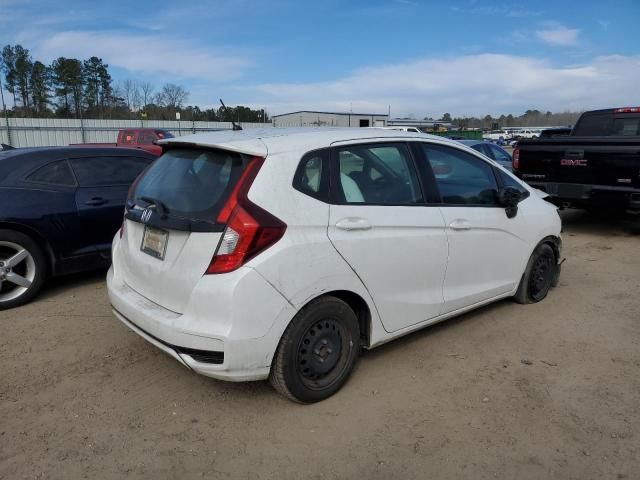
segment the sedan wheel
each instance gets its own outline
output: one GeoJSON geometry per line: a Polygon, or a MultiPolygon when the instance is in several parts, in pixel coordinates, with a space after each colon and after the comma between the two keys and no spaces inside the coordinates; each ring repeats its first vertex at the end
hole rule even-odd
{"type": "Polygon", "coordinates": [[[45,264],[44,257],[40,249],[31,238],[18,232],[0,230],[0,310],[10,308],[24,303],[33,298],[43,283],[45,264]]]}

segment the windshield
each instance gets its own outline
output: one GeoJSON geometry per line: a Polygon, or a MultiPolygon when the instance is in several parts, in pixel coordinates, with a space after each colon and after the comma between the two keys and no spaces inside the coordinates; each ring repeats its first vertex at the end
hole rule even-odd
{"type": "Polygon", "coordinates": [[[170,149],[156,160],[140,179],[128,201],[144,205],[150,199],[161,202],[170,216],[197,220],[214,221],[241,173],[243,166],[243,160],[240,154],[221,150],[205,149],[170,149]]]}

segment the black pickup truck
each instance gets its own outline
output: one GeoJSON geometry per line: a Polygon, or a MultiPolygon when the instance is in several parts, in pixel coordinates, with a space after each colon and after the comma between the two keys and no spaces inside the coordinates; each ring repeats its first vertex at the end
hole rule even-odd
{"type": "Polygon", "coordinates": [[[640,219],[640,107],[627,107],[584,112],[568,136],[542,139],[522,140],[514,150],[512,158],[514,173],[530,185],[546,192],[557,206],[632,213],[640,219]]]}

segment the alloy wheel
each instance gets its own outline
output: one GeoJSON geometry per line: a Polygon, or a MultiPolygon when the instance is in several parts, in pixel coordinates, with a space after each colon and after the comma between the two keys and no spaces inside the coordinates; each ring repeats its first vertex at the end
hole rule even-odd
{"type": "Polygon", "coordinates": [[[35,278],[36,272],[36,266],[35,261],[30,252],[20,245],[16,243],[8,241],[0,241],[0,302],[7,302],[18,298],[27,292],[31,286],[35,278]]]}

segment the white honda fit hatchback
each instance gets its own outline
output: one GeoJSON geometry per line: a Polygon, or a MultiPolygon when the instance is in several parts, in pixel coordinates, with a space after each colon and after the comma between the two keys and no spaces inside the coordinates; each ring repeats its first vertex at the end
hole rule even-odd
{"type": "Polygon", "coordinates": [[[295,401],[314,402],[332,395],[346,382],[361,348],[368,348],[496,300],[511,296],[521,303],[541,301],[559,278],[561,252],[561,222],[555,206],[542,199],[543,193],[528,187],[492,161],[464,145],[437,137],[380,129],[271,129],[200,134],[161,141],[165,152],[141,176],[130,190],[123,226],[113,241],[113,264],[108,274],[108,293],[116,316],[131,329],[193,371],[218,379],[236,381],[269,379],[277,390],[295,401]]]}

